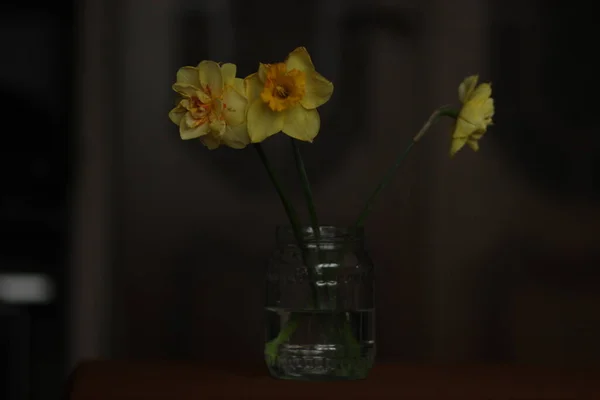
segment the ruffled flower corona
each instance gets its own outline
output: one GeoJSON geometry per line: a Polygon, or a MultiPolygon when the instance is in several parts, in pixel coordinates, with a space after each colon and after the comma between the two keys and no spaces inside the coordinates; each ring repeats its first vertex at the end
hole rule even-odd
{"type": "Polygon", "coordinates": [[[180,135],[182,139],[186,140],[198,138],[208,149],[214,149],[222,145],[238,149],[246,147],[250,142],[247,131],[246,116],[247,102],[243,80],[235,77],[236,73],[236,65],[227,63],[221,65],[212,61],[203,61],[196,67],[185,66],[179,69],[173,89],[181,95],[180,103],[168,114],[171,121],[179,126],[180,135]]]}
{"type": "Polygon", "coordinates": [[[309,54],[304,47],[299,47],[289,54],[285,62],[273,64],[260,64],[258,72],[245,78],[246,92],[249,104],[247,116],[249,136],[252,142],[257,143],[281,131],[291,137],[303,141],[312,142],[319,132],[320,126],[320,118],[317,108],[329,100],[333,92],[333,84],[316,71],[309,54]]]}
{"type": "Polygon", "coordinates": [[[450,153],[452,157],[466,144],[477,152],[479,148],[478,142],[482,137],[486,131],[488,126],[492,125],[492,118],[494,114],[494,102],[491,96],[491,85],[488,83],[482,83],[477,86],[478,78],[476,74],[465,79],[459,86],[459,99],[462,103],[462,107],[458,114],[453,132],[450,153]]]}

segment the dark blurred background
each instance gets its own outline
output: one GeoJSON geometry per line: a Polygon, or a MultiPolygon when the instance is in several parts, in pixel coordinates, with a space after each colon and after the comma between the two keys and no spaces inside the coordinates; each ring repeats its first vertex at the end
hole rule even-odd
{"type": "MultiPolygon", "coordinates": [[[[207,59],[235,62],[240,76],[256,71],[257,63],[281,60],[296,46],[306,45],[319,71],[337,86],[332,100],[321,109],[322,130],[314,144],[302,146],[322,222],[349,225],[382,174],[436,106],[457,102],[457,86],[465,76],[475,73],[492,82],[496,104],[495,125],[483,139],[478,154],[466,149],[451,161],[448,156],[450,124],[446,121],[435,127],[411,155],[367,222],[367,241],[377,268],[377,342],[379,359],[412,362],[499,362],[589,366],[600,362],[600,138],[595,120],[598,104],[595,17],[592,1],[440,0],[146,0],[4,1],[0,7],[0,79],[3,131],[0,177],[0,399],[57,399],[65,377],[82,358],[221,360],[261,359],[263,340],[263,283],[266,260],[274,246],[274,229],[286,216],[254,152],[226,149],[210,152],[197,142],[182,142],[167,115],[176,100],[171,88],[177,68],[207,59]]],[[[287,141],[277,135],[264,143],[295,201],[302,200],[287,141]]]]}

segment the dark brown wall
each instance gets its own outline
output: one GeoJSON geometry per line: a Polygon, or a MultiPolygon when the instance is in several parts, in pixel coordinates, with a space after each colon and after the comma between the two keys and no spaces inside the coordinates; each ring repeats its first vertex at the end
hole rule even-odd
{"type": "MultiPolygon", "coordinates": [[[[303,11],[289,14],[285,24],[268,23],[280,19],[279,9],[250,1],[214,3],[212,19],[197,1],[197,11],[173,3],[130,0],[123,9],[118,87],[118,128],[113,131],[117,150],[113,164],[114,218],[106,287],[97,292],[112,325],[99,327],[109,337],[113,355],[129,357],[209,358],[261,357],[263,277],[266,258],[274,245],[274,227],[286,217],[252,149],[207,151],[199,143],[182,142],[165,115],[174,102],[170,86],[179,65],[222,56],[239,64],[242,72],[251,73],[254,61],[281,58],[296,45],[307,45],[319,70],[337,84],[333,100],[322,109],[323,129],[314,144],[303,146],[322,220],[339,225],[351,222],[379,176],[436,106],[456,102],[457,84],[468,74],[479,72],[483,80],[492,80],[499,101],[495,127],[485,136],[480,153],[465,152],[452,161],[447,158],[450,124],[441,122],[412,154],[368,221],[368,243],[377,266],[377,313],[378,351],[382,358],[435,361],[525,360],[534,362],[596,360],[599,351],[590,332],[599,332],[600,323],[591,311],[600,298],[578,286],[580,280],[598,282],[597,275],[589,275],[599,230],[599,203],[548,190],[511,149],[522,141],[517,116],[546,122],[558,114],[543,99],[541,74],[541,48],[546,10],[531,2],[518,2],[521,12],[513,13],[514,2],[455,1],[287,2],[286,7],[303,11]],[[212,26],[226,26],[221,36],[193,35],[212,26]],[[256,17],[249,3],[264,6],[256,17]],[[583,355],[582,345],[597,356],[583,355]],[[518,108],[508,108],[524,97],[518,108]],[[231,13],[221,10],[229,3],[231,13]]],[[[296,184],[287,141],[276,136],[265,144],[289,187],[296,184]]],[[[597,149],[590,145],[576,154],[592,160],[597,149]]],[[[298,187],[289,190],[297,204],[303,204],[298,187]]],[[[535,132],[557,129],[555,123],[547,122],[535,132]]],[[[590,128],[578,127],[570,131],[573,136],[590,128]]],[[[573,158],[563,161],[575,166],[573,158]]]]}

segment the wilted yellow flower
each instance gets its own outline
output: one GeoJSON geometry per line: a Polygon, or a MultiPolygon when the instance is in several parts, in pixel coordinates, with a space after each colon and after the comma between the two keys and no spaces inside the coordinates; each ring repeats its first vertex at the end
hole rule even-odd
{"type": "Polygon", "coordinates": [[[491,85],[488,83],[483,83],[477,86],[478,78],[476,74],[465,79],[459,86],[459,98],[462,104],[463,104],[455,123],[450,152],[451,157],[455,154],[466,144],[475,151],[479,150],[478,140],[483,136],[486,131],[488,126],[492,124],[492,118],[494,114],[494,102],[491,96],[491,85]]]}
{"type": "Polygon", "coordinates": [[[260,64],[258,72],[250,75],[245,79],[246,89],[249,105],[247,117],[248,123],[248,132],[252,142],[261,142],[270,136],[280,131],[295,139],[311,142],[318,133],[320,128],[320,118],[316,108],[327,102],[333,93],[333,84],[316,71],[309,54],[304,47],[299,47],[289,54],[285,62],[273,64],[260,64]]]}
{"type": "Polygon", "coordinates": [[[171,121],[178,125],[181,138],[185,140],[199,138],[206,147],[213,150],[222,144],[234,148],[243,148],[250,142],[246,124],[246,116],[247,100],[244,95],[245,91],[242,79],[236,77],[236,67],[233,63],[220,65],[212,61],[203,61],[196,67],[188,66],[180,68],[177,73],[177,80],[172,88],[182,96],[177,106],[168,114],[171,121]]]}

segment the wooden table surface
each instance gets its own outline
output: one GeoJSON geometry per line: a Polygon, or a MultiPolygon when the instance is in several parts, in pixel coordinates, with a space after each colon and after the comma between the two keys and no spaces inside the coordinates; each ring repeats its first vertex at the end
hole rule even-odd
{"type": "Polygon", "coordinates": [[[291,398],[300,397],[308,399],[387,398],[409,399],[413,398],[450,399],[600,399],[600,369],[559,369],[519,366],[455,366],[445,365],[435,366],[382,363],[377,364],[366,380],[345,382],[303,382],[276,380],[269,377],[266,368],[259,364],[252,366],[218,366],[165,362],[93,361],[82,363],[73,373],[67,389],[67,398],[73,400],[167,399],[174,400],[222,398],[291,398]]]}

